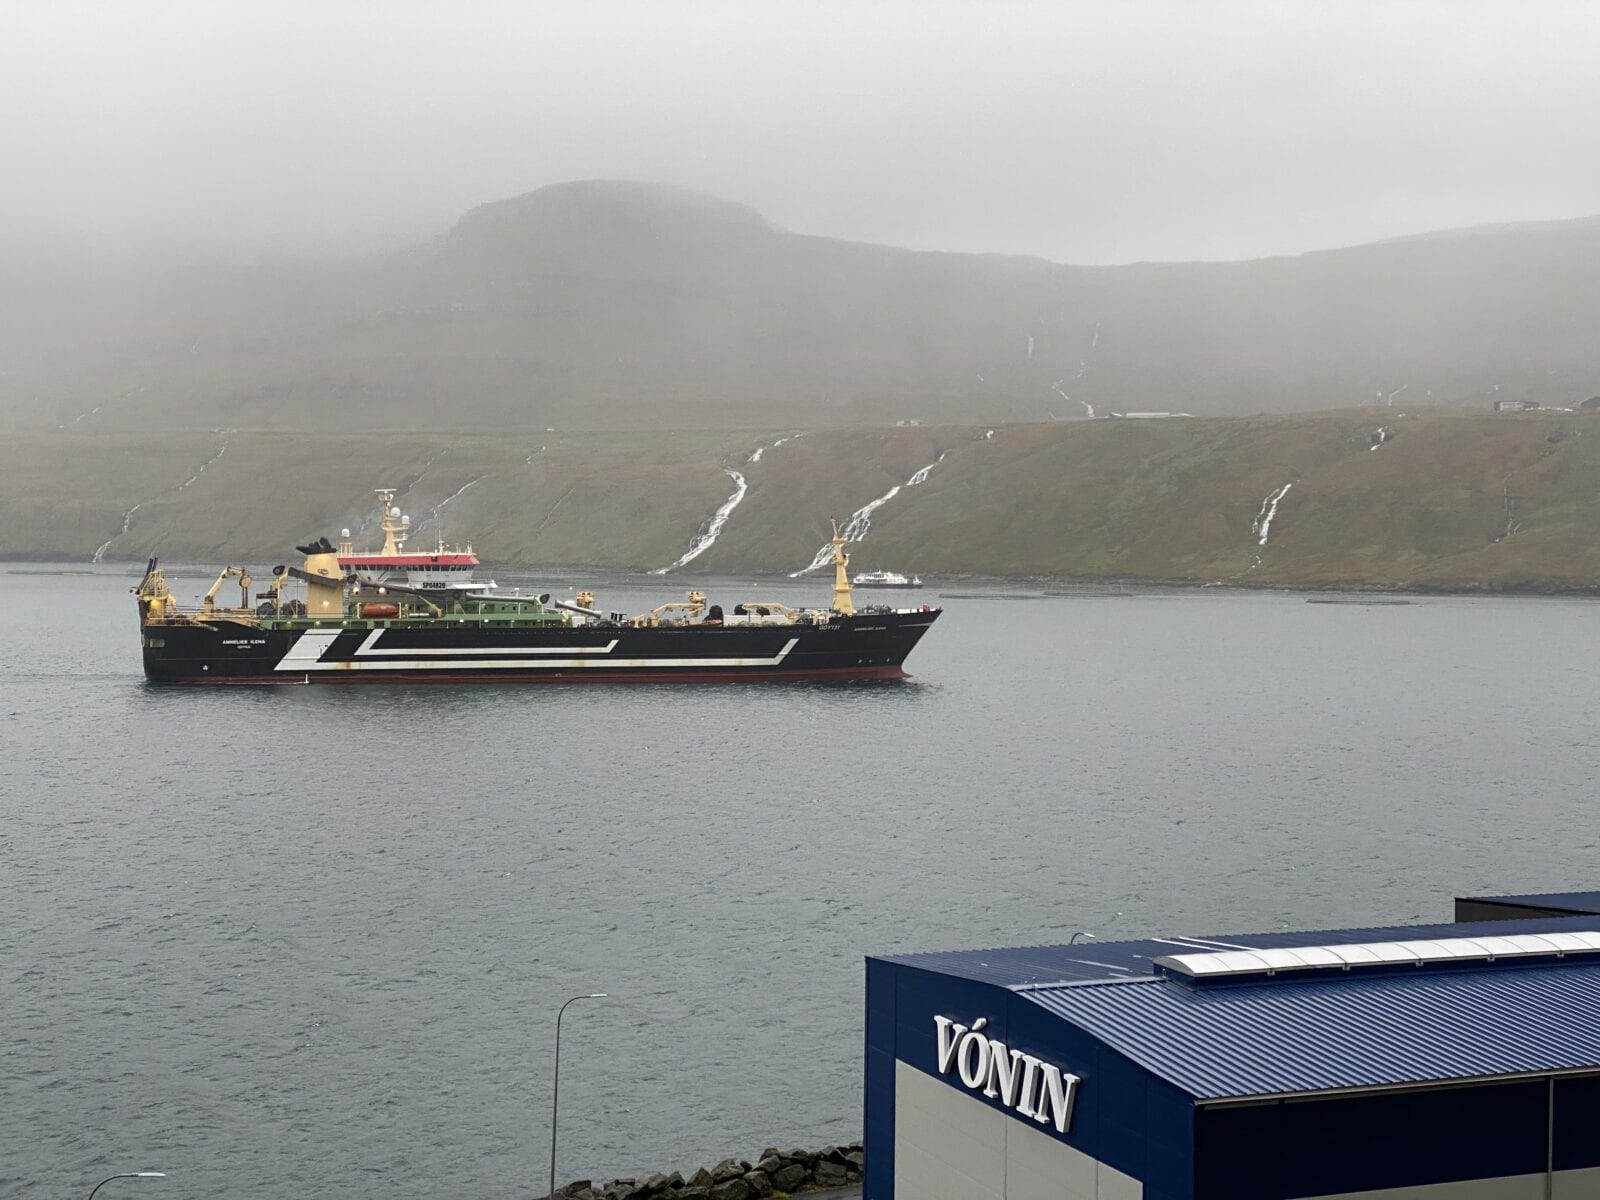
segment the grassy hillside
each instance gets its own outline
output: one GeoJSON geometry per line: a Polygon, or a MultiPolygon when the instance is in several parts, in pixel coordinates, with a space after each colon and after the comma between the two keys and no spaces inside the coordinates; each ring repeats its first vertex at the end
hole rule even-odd
{"type": "Polygon", "coordinates": [[[755,211],[697,194],[639,184],[593,181],[560,185],[477,208],[429,243],[379,261],[220,268],[142,263],[72,274],[41,264],[0,264],[0,306],[16,315],[0,329],[0,408],[14,424],[101,430],[184,427],[408,429],[765,427],[797,420],[812,425],[1051,420],[1112,411],[1180,411],[1206,415],[1334,409],[1397,393],[1406,404],[1486,406],[1491,398],[1523,397],[1563,406],[1600,393],[1589,318],[1600,304],[1600,218],[1481,229],[1252,262],[1077,267],[1018,257],[919,252],[798,235],[768,225],[755,211]]]}
{"type": "Polygon", "coordinates": [[[415,542],[471,541],[486,562],[508,566],[575,565],[652,570],[675,560],[735,488],[727,469],[743,474],[749,488],[714,545],[682,572],[786,573],[807,565],[829,527],[899,485],[853,550],[855,568],[1001,576],[1564,590],[1600,587],[1600,416],[1372,409],[1304,416],[971,427],[746,431],[341,435],[264,432],[167,434],[19,433],[0,436],[0,557],[36,559],[135,561],[155,552],[170,559],[268,564],[293,558],[292,543],[349,525],[365,543],[375,526],[371,489],[393,485],[416,526],[415,542]],[[1285,487],[1264,546],[1256,525],[1266,501],[1285,487]]]}

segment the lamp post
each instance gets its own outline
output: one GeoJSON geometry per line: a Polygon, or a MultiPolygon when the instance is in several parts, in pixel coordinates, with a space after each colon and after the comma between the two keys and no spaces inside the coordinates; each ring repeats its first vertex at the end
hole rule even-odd
{"type": "Polygon", "coordinates": [[[94,1195],[101,1187],[115,1179],[132,1178],[144,1179],[165,1178],[165,1172],[142,1171],[141,1172],[121,1173],[114,1175],[103,1180],[94,1187],[89,1194],[89,1200],[93,1200],[94,1195]]]}
{"type": "Polygon", "coordinates": [[[561,1020],[566,1008],[571,1004],[580,1000],[606,998],[606,993],[591,993],[571,997],[560,1006],[556,1022],[552,1098],[550,1166],[550,1183],[548,1196],[553,1197],[555,1193],[557,1131],[559,1090],[561,1020]]]}

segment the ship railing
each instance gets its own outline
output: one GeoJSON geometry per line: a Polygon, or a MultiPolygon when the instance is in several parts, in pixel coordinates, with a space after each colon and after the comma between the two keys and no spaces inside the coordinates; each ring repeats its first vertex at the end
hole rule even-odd
{"type": "Polygon", "coordinates": [[[150,626],[190,625],[198,621],[221,620],[253,623],[259,618],[256,609],[218,606],[208,610],[197,607],[174,607],[169,609],[165,615],[146,618],[143,623],[150,626]]]}

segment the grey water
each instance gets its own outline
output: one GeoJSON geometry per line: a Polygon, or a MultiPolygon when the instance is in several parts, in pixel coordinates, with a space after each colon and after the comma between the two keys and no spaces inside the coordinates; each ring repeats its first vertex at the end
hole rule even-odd
{"type": "MultiPolygon", "coordinates": [[[[955,599],[909,663],[909,683],[848,686],[155,689],[142,682],[128,576],[109,570],[83,576],[0,572],[4,775],[0,827],[0,1194],[30,1199],[79,1194],[115,1170],[166,1170],[167,1180],[116,1185],[145,1197],[519,1197],[542,1191],[548,1166],[553,1016],[568,995],[609,992],[568,1009],[562,1032],[560,1179],[692,1167],[768,1145],[818,1145],[859,1136],[863,955],[1168,933],[1215,933],[1448,919],[1452,895],[1595,887],[1600,615],[1589,602],[1434,598],[1411,606],[1309,605],[1298,595],[1199,593],[955,599]]],[[[825,599],[827,581],[754,588],[723,580],[711,598],[825,599]]],[[[685,581],[610,584],[601,605],[642,610],[685,581]]]]}

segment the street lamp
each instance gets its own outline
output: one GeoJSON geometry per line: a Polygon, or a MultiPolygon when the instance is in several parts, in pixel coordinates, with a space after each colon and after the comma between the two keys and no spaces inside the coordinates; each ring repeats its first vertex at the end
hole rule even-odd
{"type": "Polygon", "coordinates": [[[150,1171],[120,1173],[107,1178],[98,1183],[89,1195],[89,1200],[93,1200],[94,1195],[101,1187],[115,1179],[132,1178],[145,1179],[164,1178],[166,1173],[150,1171]]]}
{"type": "Polygon", "coordinates": [[[606,993],[592,993],[572,997],[563,1003],[558,1011],[556,1024],[552,1097],[550,1168],[550,1183],[548,1196],[553,1197],[555,1193],[557,1131],[557,1122],[559,1095],[560,1047],[561,1019],[567,1007],[578,1000],[606,998],[606,993]]]}

